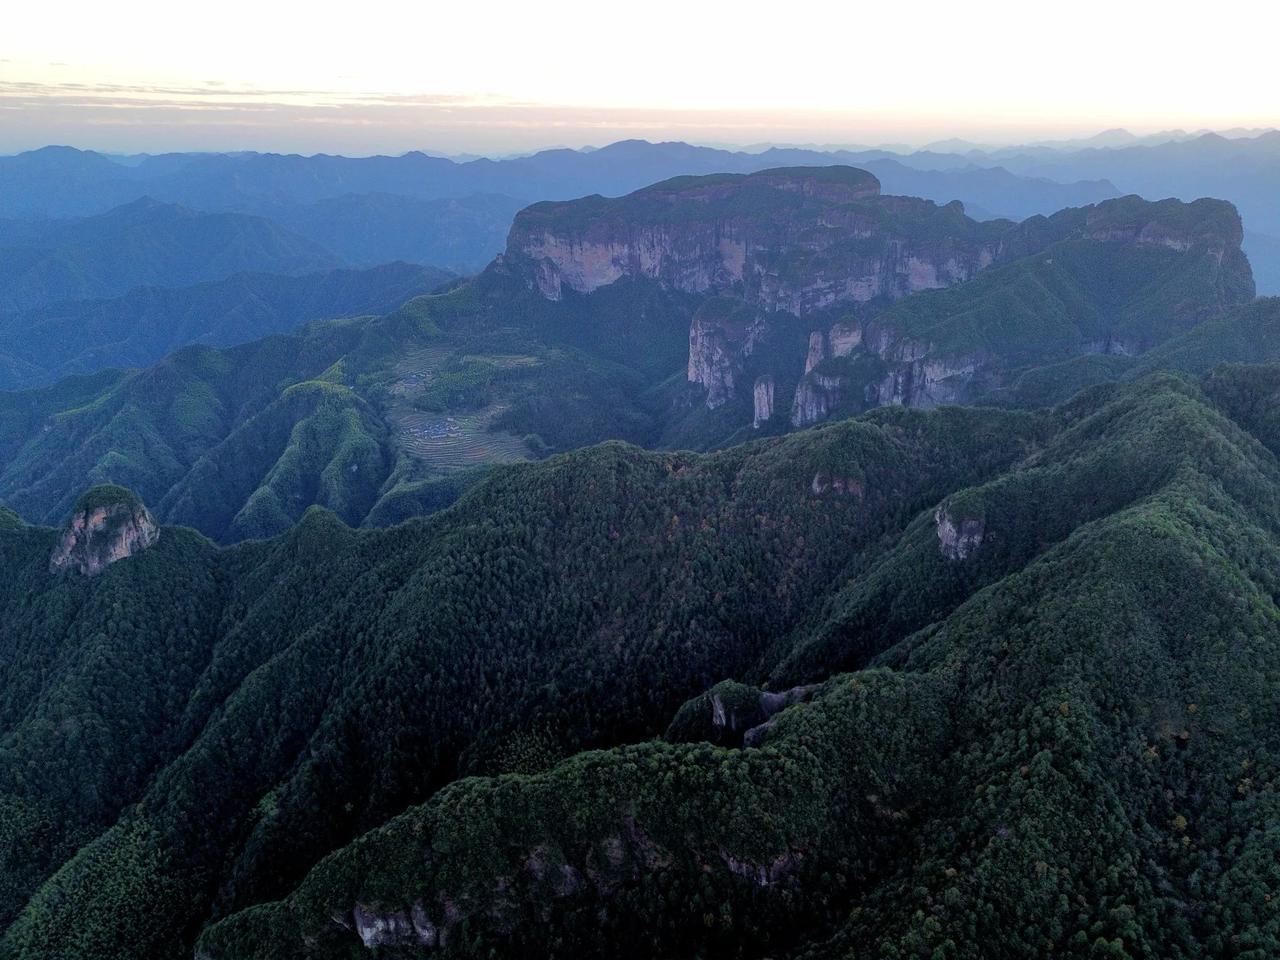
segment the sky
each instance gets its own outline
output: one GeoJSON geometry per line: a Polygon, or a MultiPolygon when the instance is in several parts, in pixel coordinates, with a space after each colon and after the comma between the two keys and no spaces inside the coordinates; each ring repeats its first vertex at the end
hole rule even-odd
{"type": "Polygon", "coordinates": [[[1157,130],[1280,126],[1273,50],[1280,23],[1280,3],[1221,0],[1210,6],[1170,0],[1075,0],[1071,3],[904,0],[871,4],[855,0],[578,2],[574,0],[455,2],[232,0],[200,5],[146,0],[60,0],[56,3],[8,5],[0,29],[0,154],[57,143],[117,152],[250,149],[359,155],[420,149],[435,153],[498,155],[560,145],[599,145],[629,137],[716,143],[920,144],[953,136],[994,144],[1087,135],[1118,125],[1139,133],[1157,130]]]}

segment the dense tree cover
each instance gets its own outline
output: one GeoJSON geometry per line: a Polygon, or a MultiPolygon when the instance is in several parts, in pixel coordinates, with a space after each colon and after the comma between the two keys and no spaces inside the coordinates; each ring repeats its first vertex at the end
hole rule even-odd
{"type": "MultiPolygon", "coordinates": [[[[134,489],[149,505],[156,505],[205,457],[234,435],[237,427],[284,399],[281,395],[291,385],[321,376],[360,339],[360,323],[326,323],[307,333],[275,337],[222,351],[207,347],[186,347],[159,364],[133,374],[107,373],[65,380],[49,388],[0,396],[2,480],[6,502],[25,515],[52,522],[62,520],[79,491],[98,482],[116,482],[134,489]]],[[[258,445],[251,462],[221,463],[225,469],[250,471],[263,478],[282,452],[280,439],[267,435],[254,438],[258,445]]],[[[205,495],[216,502],[219,490],[206,490],[205,495]]],[[[284,425],[284,441],[294,426],[292,422],[284,425]]]]}
{"type": "Polygon", "coordinates": [[[1195,374],[1205,373],[1222,363],[1251,363],[1274,362],[1280,349],[1277,333],[1280,329],[1280,298],[1268,296],[1214,318],[1155,348],[1139,359],[1134,372],[1139,375],[1158,369],[1179,370],[1195,374]]]}
{"type": "Polygon", "coordinates": [[[1203,375],[1223,363],[1272,363],[1278,358],[1280,314],[1280,298],[1265,297],[1224,312],[1190,328],[1186,332],[1160,343],[1138,356],[1115,354],[1090,354],[1057,363],[1031,368],[1018,375],[1009,388],[989,397],[990,401],[1020,406],[1038,406],[1060,404],[1085,387],[1095,384],[1140,377],[1158,370],[1171,370],[1203,375]]]}
{"type": "MultiPolygon", "coordinates": [[[[958,207],[888,202],[886,218],[929,210],[928,229],[1004,237],[1013,261],[960,288],[906,299],[870,321],[944,352],[998,358],[973,391],[1005,408],[894,409],[700,454],[597,441],[714,449],[745,438],[749,396],[710,412],[684,381],[690,319],[707,299],[632,280],[553,303],[535,294],[514,263],[380,317],[330,322],[231,349],[190,347],[145,370],[95,374],[0,398],[0,496],[30,520],[59,524],[71,508],[142,499],[168,524],[158,542],[92,576],[49,570],[58,530],[0,513],[0,959],[338,957],[389,955],[1038,957],[1265,957],[1280,951],[1274,792],[1280,515],[1280,368],[1223,366],[1196,380],[1213,362],[1268,355],[1275,301],[1215,316],[1210,307],[1247,298],[1247,268],[1216,271],[1212,246],[1240,228],[1228,204],[1149,205],[1128,199],[1025,223],[976,225],[958,207]],[[431,443],[472,441],[487,429],[514,433],[537,463],[444,469],[431,443]]],[[[751,359],[803,355],[810,329],[839,317],[772,318],[751,359]]],[[[819,369],[872,386],[896,358],[863,350],[819,369]]],[[[725,215],[753,217],[780,198],[753,191],[733,197],[725,215]]],[[[776,271],[808,269],[800,252],[780,255],[776,271]]],[[[783,398],[801,373],[777,371],[783,398]]],[[[702,215],[681,203],[661,216],[702,215]]]]}
{"type": "Polygon", "coordinates": [[[838,578],[859,569],[924,506],[1023,457],[1047,427],[1035,416],[958,410],[937,414],[897,411],[701,458],[609,445],[527,466],[502,468],[443,515],[361,534],[316,510],[280,539],[220,551],[191,534],[167,528],[156,546],[92,579],[44,573],[55,532],[7,521],[6,565],[21,566],[3,632],[27,685],[12,688],[4,763],[13,780],[5,795],[14,850],[30,848],[56,823],[61,844],[20,858],[6,880],[8,917],[35,895],[4,943],[13,956],[164,956],[208,918],[287,893],[318,857],[466,773],[538,769],[578,749],[639,738],[662,730],[682,701],[729,672],[749,669],[777,637],[795,627],[838,578]],[[130,764],[105,751],[82,763],[72,731],[85,724],[107,731],[130,764]],[[817,473],[859,479],[861,495],[814,493],[817,473]],[[39,756],[55,751],[80,772],[45,783],[39,756]],[[123,679],[110,671],[136,662],[159,677],[123,679]],[[184,643],[185,669],[153,645],[184,643]],[[184,626],[169,629],[149,611],[173,609],[184,626]],[[121,579],[158,597],[120,596],[121,579]],[[171,567],[201,582],[189,585],[159,575],[171,567]],[[157,718],[140,712],[150,701],[164,706],[157,718]],[[109,790],[113,807],[94,802],[109,790]]]}
{"type": "Polygon", "coordinates": [[[213,958],[362,956],[375,922],[410,955],[427,924],[451,955],[680,956],[1265,956],[1276,951],[1274,795],[1280,498],[1275,367],[1223,367],[1200,383],[1170,375],[1097,387],[1044,415],[956,407],[926,413],[897,409],[706,455],[648,453],[616,443],[493,472],[446,512],[381,531],[357,531],[314,509],[284,536],[224,550],[173,527],[153,547],[94,578],[46,573],[55,532],[0,515],[3,662],[15,664],[0,700],[4,935],[0,955],[15,958],[183,957],[203,929],[198,953],[213,958]],[[824,684],[768,721],[747,750],[716,736],[715,703],[750,720],[752,700],[805,680],[824,684]],[[978,546],[963,559],[942,549],[940,517],[981,522],[978,546]]]}
{"type": "Polygon", "coordinates": [[[552,306],[501,275],[442,295],[417,298],[387,316],[313,324],[296,332],[225,349],[188,346],[148,369],[65,379],[50,387],[0,395],[0,498],[30,520],[58,523],[80,490],[97,482],[118,482],[136,490],[163,521],[185,523],[223,541],[278,533],[314,503],[332,508],[350,524],[400,518],[425,505],[447,506],[447,490],[461,490],[436,458],[412,449],[413,430],[402,421],[399,387],[408,382],[419,395],[410,407],[443,417],[489,405],[489,425],[477,429],[481,451],[486,430],[520,436],[529,458],[613,438],[646,444],[656,443],[662,401],[651,386],[681,360],[687,334],[688,300],[645,285],[620,285],[591,302],[552,306]],[[419,349],[435,356],[422,369],[401,369],[419,349]]]}
{"type": "Polygon", "coordinates": [[[1224,277],[1199,260],[1194,271],[1179,251],[1155,245],[1110,244],[1068,239],[1052,245],[1040,253],[983,273],[968,284],[907,299],[886,312],[880,323],[927,342],[942,355],[962,355],[978,350],[1000,357],[1015,368],[1021,364],[1041,365],[1087,352],[1137,354],[1219,313],[1222,305],[1252,298],[1252,288],[1225,294],[1218,286],[1224,277]]]}
{"type": "MultiPolygon", "coordinates": [[[[653,742],[574,756],[546,770],[459,782],[322,861],[288,899],[245,910],[205,931],[198,953],[210,959],[367,956],[361,936],[403,955],[922,957],[1268,957],[1280,950],[1280,837],[1275,828],[1280,717],[1275,704],[1280,619],[1280,462],[1248,429],[1262,406],[1275,410],[1275,369],[1224,369],[1203,386],[1169,377],[1094,391],[1055,412],[1055,435],[1013,470],[943,499],[945,509],[986,518],[984,540],[971,558],[926,561],[915,536],[931,510],[883,547],[878,564],[844,579],[830,619],[859,670],[830,678],[813,700],[780,713],[755,749],[653,742]],[[957,596],[950,608],[882,632],[844,617],[847,593],[911,554],[899,571],[900,604],[934,593],[957,596]],[[1075,486],[1058,487],[1079,468],[1101,499],[1090,503],[1075,486]],[[946,583],[956,567],[975,569],[962,592],[946,583]],[[1254,419],[1231,419],[1250,395],[1254,419]],[[1138,451],[1109,468],[1103,463],[1128,448],[1138,451]]],[[[750,687],[720,684],[724,697],[750,700],[750,687]]],[[[768,673],[768,656],[739,678],[758,681],[768,673]]]]}

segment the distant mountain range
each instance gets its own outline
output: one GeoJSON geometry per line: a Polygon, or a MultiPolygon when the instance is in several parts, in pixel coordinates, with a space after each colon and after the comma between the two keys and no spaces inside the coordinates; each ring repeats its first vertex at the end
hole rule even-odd
{"type": "MultiPolygon", "coordinates": [[[[664,177],[708,173],[747,173],[782,163],[798,166],[851,162],[875,174],[888,194],[962,202],[971,218],[1024,218],[1116,198],[1124,189],[1149,197],[1214,195],[1234,200],[1244,216],[1245,239],[1259,293],[1280,292],[1280,132],[1233,138],[1171,131],[1165,141],[1111,131],[1087,141],[988,151],[958,141],[899,156],[884,150],[832,151],[780,147],[748,152],[629,140],[586,152],[559,148],[516,159],[455,161],[413,152],[399,157],[286,156],[262,154],[175,154],[118,159],[59,146],[0,159],[0,314],[6,334],[0,360],[0,386],[32,385],[69,370],[88,372],[108,363],[148,363],[184,342],[229,343],[228,338],[201,339],[208,331],[237,329],[241,341],[286,329],[294,312],[277,312],[266,295],[229,323],[225,298],[267,289],[265,280],[165,298],[155,291],[218,282],[243,272],[288,276],[405,261],[465,273],[478,271],[503,249],[512,217],[529,200],[573,198],[588,194],[617,196],[664,177]],[[85,317],[79,336],[69,339],[49,365],[33,361],[50,332],[72,330],[85,317]],[[119,327],[100,321],[112,309],[137,310],[127,343],[100,339],[119,327]],[[161,301],[188,319],[176,324],[154,312],[161,301]],[[74,301],[120,300],[114,308],[74,301]],[[30,344],[20,342],[23,329],[36,334],[30,344]],[[119,300],[142,286],[156,289],[119,300]]],[[[300,287],[285,283],[275,302],[292,300],[300,287]]],[[[389,306],[375,296],[368,309],[383,313],[389,306]]],[[[354,301],[341,301],[332,315],[344,314],[354,301]]],[[[318,320],[314,308],[295,317],[318,320]]]]}
{"type": "MultiPolygon", "coordinates": [[[[320,280],[309,294],[302,284],[280,280],[276,291],[265,276],[224,281],[245,273],[286,277],[404,261],[464,274],[480,270],[504,248],[513,216],[529,200],[574,198],[588,193],[621,194],[668,175],[756,170],[784,157],[797,164],[827,164],[834,156],[814,151],[774,150],[757,155],[689,146],[630,141],[591,151],[554,150],[512,160],[456,162],[415,153],[395,158],[300,157],[252,154],[181,154],[119,159],[58,146],[0,160],[0,389],[35,385],[67,373],[150,363],[187,342],[226,345],[283,331],[302,321],[365,311],[384,313],[397,306],[384,298],[391,289],[403,289],[407,299],[444,279],[419,275],[410,287],[382,286],[386,273],[355,282],[320,280]],[[347,288],[327,310],[322,305],[336,283],[347,288]]],[[[975,217],[1025,217],[1113,197],[1117,191],[1106,182],[1063,184],[986,169],[919,171],[884,155],[867,163],[891,192],[947,201],[962,197],[975,217]]]]}
{"type": "MultiPolygon", "coordinates": [[[[359,158],[262,154],[172,154],[115,159],[90,151],[55,146],[0,159],[0,218],[67,217],[100,213],[145,196],[210,212],[238,212],[268,217],[340,255],[350,265],[367,266],[397,258],[464,272],[479,270],[501,247],[509,217],[528,202],[599,194],[614,197],[676,175],[755,171],[779,166],[849,164],[873,171],[888,192],[945,202],[960,199],[975,218],[1023,218],[1136,192],[1147,199],[1217,197],[1235,203],[1251,235],[1280,236],[1280,131],[1227,131],[1227,135],[1174,130],[1141,137],[1115,130],[1080,140],[999,148],[948,140],[921,150],[791,148],[778,146],[752,151],[736,151],[672,142],[625,141],[590,150],[553,149],[517,158],[454,160],[413,152],[400,156],[359,158]],[[435,205],[420,201],[457,201],[435,205]]],[[[1253,244],[1263,292],[1280,292],[1268,278],[1280,272],[1280,261],[1265,244],[1253,244]]]]}
{"type": "Polygon", "coordinates": [[[862,153],[775,148],[758,153],[737,152],[673,142],[622,141],[593,151],[558,149],[507,160],[478,159],[461,163],[416,152],[396,157],[351,158],[319,155],[310,157],[247,153],[221,155],[177,154],[149,157],[134,165],[123,165],[100,154],[54,146],[0,160],[0,217],[78,216],[105,210],[144,195],[202,210],[244,212],[270,216],[287,223],[315,223],[322,214],[298,212],[296,207],[360,195],[375,194],[430,200],[471,198],[478,194],[510,197],[524,203],[545,199],[570,199],[595,193],[613,197],[676,175],[753,171],[781,166],[855,163],[877,173],[888,191],[903,192],[907,183],[925,199],[971,201],[996,215],[1019,218],[1118,195],[1115,187],[1103,181],[1071,185],[1030,178],[1016,179],[1004,171],[954,170],[945,177],[919,167],[914,173],[893,164],[898,158],[882,150],[862,153]]]}
{"type": "Polygon", "coordinates": [[[102,214],[76,219],[0,222],[0,312],[22,311],[59,301],[117,296],[137,286],[174,287],[221,279],[243,271],[300,274],[341,267],[342,260],[319,245],[264,218],[232,213],[206,213],[143,198],[102,214]]]}
{"type": "Polygon", "coordinates": [[[459,198],[423,199],[384,193],[352,194],[281,208],[271,214],[279,223],[334,252],[353,266],[371,266],[396,261],[433,265],[459,273],[474,272],[486,265],[503,246],[513,216],[525,203],[500,194],[475,194],[459,198]]]}
{"type": "Polygon", "coordinates": [[[387,313],[409,299],[434,290],[454,276],[448,272],[416,264],[392,263],[365,270],[340,269],[294,276],[263,273],[238,273],[224,279],[186,287],[137,287],[122,296],[106,299],[67,301],[12,314],[0,314],[0,390],[42,385],[72,374],[89,373],[108,367],[145,367],[186,344],[227,346],[290,330],[312,320],[387,313]]]}
{"type": "MultiPolygon", "coordinates": [[[[1122,192],[1139,194],[1149,199],[1172,197],[1189,200],[1207,196],[1230,200],[1240,210],[1247,232],[1268,237],[1280,236],[1280,131],[1269,131],[1258,135],[1232,138],[1216,134],[1157,142],[1145,142],[1123,147],[1097,147],[1065,151],[1049,151],[1014,148],[991,152],[967,152],[961,156],[923,152],[900,158],[903,163],[917,168],[938,170],[973,165],[1000,166],[1016,175],[1066,181],[1105,178],[1122,192]]],[[[1251,244],[1260,277],[1265,278],[1260,290],[1270,293],[1280,292],[1280,287],[1271,279],[1280,269],[1280,259],[1275,259],[1274,246],[1251,244]]]]}

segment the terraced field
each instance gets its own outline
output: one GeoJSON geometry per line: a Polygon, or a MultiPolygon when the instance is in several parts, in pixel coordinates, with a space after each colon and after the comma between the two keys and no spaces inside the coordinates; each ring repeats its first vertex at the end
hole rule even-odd
{"type": "MultiPolygon", "coordinates": [[[[404,356],[395,368],[398,378],[391,391],[395,399],[389,412],[389,418],[397,431],[397,439],[401,446],[423,462],[427,473],[443,475],[490,463],[505,463],[529,459],[529,451],[522,439],[506,433],[490,431],[490,424],[508,408],[506,404],[494,403],[482,408],[454,414],[429,412],[417,408],[414,402],[430,382],[432,376],[454,353],[448,346],[426,348],[404,356]]],[[[537,363],[536,358],[524,357],[484,356],[467,358],[487,360],[501,366],[522,366],[537,363]]]]}

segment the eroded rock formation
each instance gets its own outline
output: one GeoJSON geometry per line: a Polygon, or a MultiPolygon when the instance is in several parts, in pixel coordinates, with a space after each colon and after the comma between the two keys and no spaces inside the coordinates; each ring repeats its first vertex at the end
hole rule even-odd
{"type": "Polygon", "coordinates": [[[774,408],[775,381],[772,375],[766,374],[756,380],[753,390],[754,409],[753,418],[753,428],[759,428],[761,424],[772,419],[774,408]]]}
{"type": "Polygon", "coordinates": [[[561,299],[569,292],[588,293],[623,278],[648,278],[688,293],[733,293],[756,307],[802,315],[843,302],[865,302],[881,297],[895,299],[914,291],[947,286],[971,277],[998,257],[1003,229],[969,220],[957,202],[944,207],[914,198],[880,196],[878,180],[865,170],[838,167],[770,169],[756,174],[674,178],[617,199],[592,197],[577,201],[537,203],[519,213],[513,224],[503,262],[549,299],[561,299]]]}
{"type": "Polygon", "coordinates": [[[50,558],[49,567],[52,572],[74,569],[87,576],[94,576],[111,564],[131,556],[153,545],[159,538],[160,530],[151,514],[131,491],[117,486],[99,486],[91,489],[80,498],[50,558]]]}
{"type": "Polygon", "coordinates": [[[728,298],[712,298],[700,307],[690,323],[688,368],[687,375],[689,382],[698,384],[706,388],[706,404],[709,409],[715,409],[734,396],[735,384],[740,375],[743,361],[750,356],[763,327],[763,321],[757,312],[741,302],[728,298]]]}

